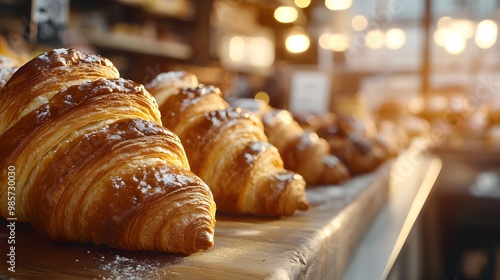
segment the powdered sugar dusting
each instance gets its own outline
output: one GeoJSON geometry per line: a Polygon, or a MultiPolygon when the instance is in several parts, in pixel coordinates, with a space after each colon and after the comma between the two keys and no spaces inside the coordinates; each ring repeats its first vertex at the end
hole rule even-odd
{"type": "Polygon", "coordinates": [[[68,55],[68,50],[65,48],[57,48],[59,49],[55,49],[51,51],[57,55],[68,55]]]}
{"type": "Polygon", "coordinates": [[[93,63],[102,62],[103,60],[103,58],[97,55],[89,54],[85,57],[84,57],[83,61],[89,63],[93,63]]]}
{"type": "Polygon", "coordinates": [[[250,150],[250,152],[247,152],[243,155],[245,159],[246,163],[251,164],[255,161],[255,157],[260,153],[264,151],[269,145],[268,143],[264,142],[252,142],[248,147],[250,150]]]}
{"type": "Polygon", "coordinates": [[[102,78],[95,81],[91,81],[83,83],[79,86],[79,90],[84,90],[90,88],[95,92],[100,92],[102,91],[111,93],[112,92],[121,92],[125,93],[140,92],[146,92],[143,86],[121,78],[117,79],[106,79],[102,78]]]}
{"type": "Polygon", "coordinates": [[[50,106],[47,102],[45,105],[40,107],[40,109],[36,111],[36,116],[39,123],[46,121],[51,116],[50,111],[50,106]]]}
{"type": "Polygon", "coordinates": [[[193,184],[193,178],[189,177],[182,173],[176,173],[172,172],[169,168],[165,167],[163,167],[159,169],[156,169],[154,175],[157,181],[163,185],[171,185],[173,184],[179,187],[193,184]]]}
{"type": "Polygon", "coordinates": [[[299,151],[303,151],[310,147],[313,143],[314,141],[318,141],[318,136],[314,133],[305,133],[300,136],[300,140],[298,145],[297,146],[297,150],[299,151]]]}
{"type": "Polygon", "coordinates": [[[170,84],[179,88],[192,87],[197,87],[198,83],[197,77],[184,71],[171,71],[169,72],[161,73],[148,83],[146,87],[149,88],[153,88],[161,85],[170,84]]]}
{"type": "Polygon", "coordinates": [[[280,181],[288,181],[294,179],[294,178],[296,175],[297,174],[290,172],[286,172],[288,173],[282,173],[274,174],[274,177],[280,181]]]}
{"type": "Polygon", "coordinates": [[[70,107],[74,107],[73,106],[77,105],[77,103],[73,101],[73,96],[71,94],[67,94],[64,98],[64,103],[70,107]]]}
{"type": "Polygon", "coordinates": [[[152,195],[162,194],[166,193],[166,186],[171,187],[179,188],[195,184],[193,178],[183,173],[176,172],[165,166],[157,167],[152,169],[145,166],[137,167],[132,176],[132,180],[128,183],[132,185],[131,187],[136,189],[145,196],[152,195]]]}
{"type": "Polygon", "coordinates": [[[268,143],[264,142],[254,142],[250,145],[250,149],[253,151],[259,152],[263,152],[269,145],[268,143]]]}
{"type": "Polygon", "coordinates": [[[109,60],[100,56],[91,54],[83,53],[73,49],[59,48],[44,53],[38,56],[33,62],[36,68],[40,71],[48,68],[55,67],[61,67],[81,64],[82,63],[98,64],[103,66],[107,66],[113,68],[117,73],[117,70],[109,60]]]}
{"type": "Polygon", "coordinates": [[[129,279],[133,280],[138,279],[143,279],[147,278],[148,274],[153,272],[160,267],[160,263],[149,263],[131,258],[123,257],[125,256],[116,255],[112,261],[105,263],[100,264],[100,269],[110,273],[110,279],[129,279]]]}
{"type": "Polygon", "coordinates": [[[339,164],[340,162],[339,158],[333,155],[329,155],[331,156],[326,156],[323,158],[323,162],[330,168],[332,168],[339,164]]]}
{"type": "Polygon", "coordinates": [[[117,176],[116,176],[112,178],[112,184],[113,188],[118,189],[123,188],[121,187],[125,187],[126,184],[121,177],[117,176]]]}

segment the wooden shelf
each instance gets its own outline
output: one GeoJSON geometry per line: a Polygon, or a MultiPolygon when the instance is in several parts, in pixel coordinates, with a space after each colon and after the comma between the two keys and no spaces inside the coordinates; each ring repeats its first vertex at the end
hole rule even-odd
{"type": "Polygon", "coordinates": [[[191,59],[193,52],[192,48],[189,45],[177,42],[165,42],[141,37],[122,34],[95,32],[83,32],[90,43],[98,47],[113,49],[117,50],[134,52],[142,54],[154,55],[182,60],[187,60],[191,59]]]}
{"type": "MultiPolygon", "coordinates": [[[[44,238],[35,233],[28,224],[16,224],[16,272],[8,275],[18,278],[79,278],[124,278],[143,279],[147,278],[208,279],[340,279],[364,235],[379,212],[385,205],[390,192],[390,179],[396,165],[404,165],[413,155],[410,150],[398,158],[388,162],[372,173],[356,177],[341,185],[308,188],[307,193],[311,207],[308,211],[295,213],[292,217],[280,219],[265,219],[217,215],[217,223],[215,235],[215,246],[210,250],[187,256],[172,254],[128,252],[89,244],[62,244],[44,238]]],[[[424,179],[429,184],[427,173],[429,168],[428,161],[423,160],[412,169],[410,176],[402,177],[401,186],[421,185],[424,179]]],[[[5,220],[0,219],[0,261],[6,266],[7,242],[8,230],[5,220]]]]}

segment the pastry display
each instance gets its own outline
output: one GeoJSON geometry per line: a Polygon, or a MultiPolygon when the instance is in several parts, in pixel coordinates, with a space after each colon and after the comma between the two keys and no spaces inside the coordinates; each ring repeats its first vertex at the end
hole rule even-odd
{"type": "Polygon", "coordinates": [[[309,185],[316,185],[335,184],[344,181],[350,177],[349,171],[345,165],[334,155],[330,154],[330,147],[328,143],[325,139],[319,137],[315,132],[304,130],[294,119],[292,115],[289,111],[276,109],[272,108],[262,101],[254,99],[236,99],[231,101],[231,105],[243,108],[251,111],[262,119],[264,126],[264,131],[268,138],[270,143],[277,147],[284,161],[286,168],[301,174],[309,185]]]}
{"type": "Polygon", "coordinates": [[[106,58],[69,49],[57,49],[42,54],[19,68],[8,81],[0,95],[0,193],[1,215],[6,218],[16,217],[18,222],[28,222],[42,235],[59,241],[72,242],[90,242],[133,251],[155,251],[188,254],[211,248],[214,242],[215,205],[211,191],[205,183],[190,170],[184,149],[178,137],[161,125],[160,113],[155,100],[142,85],[120,78],[118,71],[106,58]],[[9,172],[15,172],[15,188],[7,183],[9,172]],[[14,195],[16,200],[15,211],[6,206],[14,195]]]}
{"type": "Polygon", "coordinates": [[[16,64],[10,58],[3,56],[0,55],[0,92],[2,89],[13,74],[17,69],[16,64]]]}
{"type": "Polygon", "coordinates": [[[383,122],[376,125],[373,119],[369,118],[363,119],[359,119],[352,116],[342,116],[334,117],[330,114],[327,118],[331,121],[326,122],[316,131],[320,137],[326,139],[330,146],[331,153],[337,156],[347,167],[352,175],[357,175],[373,171],[389,158],[397,155],[407,144],[407,137],[404,131],[398,128],[395,124],[388,122],[383,122]]]}
{"type": "Polygon", "coordinates": [[[198,84],[196,77],[185,72],[168,72],[159,75],[145,86],[159,101],[163,124],[177,134],[183,144],[193,172],[206,182],[211,189],[219,212],[275,217],[291,215],[295,210],[306,210],[308,206],[305,190],[305,182],[300,175],[285,169],[283,161],[276,147],[267,142],[262,123],[256,116],[242,109],[230,107],[222,97],[221,91],[216,87],[198,84]]]}

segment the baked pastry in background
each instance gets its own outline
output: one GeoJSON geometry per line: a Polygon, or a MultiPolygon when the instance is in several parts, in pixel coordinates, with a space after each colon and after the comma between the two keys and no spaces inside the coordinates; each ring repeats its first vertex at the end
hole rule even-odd
{"type": "Polygon", "coordinates": [[[169,72],[158,75],[145,87],[155,96],[166,96],[165,100],[160,106],[163,124],[179,136],[184,146],[193,171],[204,180],[211,189],[219,212],[275,217],[292,215],[295,210],[306,210],[308,206],[305,190],[305,182],[301,176],[284,168],[278,149],[267,142],[262,123],[257,117],[242,109],[229,107],[218,88],[199,84],[195,76],[184,72],[169,72]]]}
{"type": "Polygon", "coordinates": [[[0,34],[0,56],[7,57],[14,63],[14,67],[20,67],[31,59],[31,55],[28,54],[28,47],[27,43],[19,44],[23,42],[17,41],[15,43],[15,48],[12,46],[14,42],[9,42],[9,37],[5,37],[0,34]]]}
{"type": "Polygon", "coordinates": [[[3,56],[0,55],[0,92],[7,82],[17,69],[17,67],[13,60],[7,57],[3,56]]]}
{"type": "Polygon", "coordinates": [[[211,248],[214,242],[215,204],[209,188],[202,180],[190,171],[185,152],[177,135],[161,126],[160,114],[155,100],[142,85],[120,78],[117,70],[110,61],[99,56],[82,53],[71,49],[56,49],[38,56],[20,68],[6,84],[0,96],[0,208],[2,217],[16,217],[18,221],[28,222],[42,235],[60,241],[90,242],[132,251],[145,250],[189,254],[211,248]],[[15,213],[10,212],[6,205],[15,192],[16,204],[15,213]],[[8,171],[15,172],[15,188],[9,188],[8,171]]]}
{"type": "Polygon", "coordinates": [[[262,101],[254,99],[236,99],[230,101],[231,106],[239,107],[251,111],[262,119],[264,126],[264,131],[268,138],[270,143],[277,147],[284,161],[285,167],[302,175],[309,185],[315,185],[336,184],[348,179],[350,176],[348,169],[338,158],[330,153],[330,148],[327,141],[321,138],[313,131],[306,131],[295,121],[292,115],[289,111],[276,109],[272,108],[262,101]]]}
{"type": "MultiPolygon", "coordinates": [[[[329,143],[332,154],[336,156],[345,164],[352,175],[357,175],[370,172],[376,169],[381,163],[385,161],[388,157],[381,145],[361,133],[358,133],[346,131],[337,123],[333,123],[331,124],[320,127],[317,132],[319,136],[323,138],[329,143]]],[[[342,122],[342,118],[340,118],[338,122],[342,122]]]]}
{"type": "MultiPolygon", "coordinates": [[[[403,129],[407,136],[411,138],[421,136],[426,136],[429,131],[430,125],[428,121],[422,117],[413,114],[410,109],[408,104],[399,99],[390,99],[381,104],[375,113],[375,117],[379,120],[388,120],[394,123],[403,129]]],[[[430,108],[426,108],[422,114],[427,116],[432,119],[445,114],[443,106],[443,100],[438,97],[427,100],[430,108]]]]}

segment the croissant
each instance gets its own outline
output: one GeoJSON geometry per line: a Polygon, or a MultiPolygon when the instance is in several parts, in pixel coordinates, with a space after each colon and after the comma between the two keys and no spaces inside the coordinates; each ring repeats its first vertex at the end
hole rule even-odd
{"type": "Polygon", "coordinates": [[[337,156],[347,167],[352,175],[356,175],[373,171],[390,156],[388,152],[391,148],[385,138],[378,137],[376,126],[370,120],[362,121],[349,116],[342,116],[337,118],[333,118],[332,122],[324,124],[316,131],[320,137],[326,139],[331,149],[331,153],[337,156]]]}
{"type": "Polygon", "coordinates": [[[215,222],[215,204],[210,189],[200,178],[190,171],[185,152],[178,137],[162,126],[156,102],[142,85],[118,77],[119,73],[109,60],[95,55],[86,54],[70,49],[57,49],[41,55],[21,67],[6,84],[0,96],[0,191],[1,215],[6,218],[16,217],[17,221],[28,222],[42,235],[59,241],[74,242],[90,242],[133,251],[157,251],[189,254],[212,247],[215,222]],[[15,194],[15,212],[6,206],[15,194]],[[16,188],[8,188],[8,182],[14,178],[16,188]]]}
{"type": "Polygon", "coordinates": [[[169,72],[158,75],[145,87],[155,96],[166,96],[165,100],[160,106],[163,124],[177,134],[184,146],[193,172],[202,178],[211,189],[219,212],[275,217],[292,215],[296,209],[305,210],[309,207],[305,194],[305,182],[301,176],[283,168],[283,162],[276,147],[268,143],[261,121],[251,114],[238,108],[229,107],[218,88],[199,84],[195,76],[184,72],[169,72]]]}
{"type": "Polygon", "coordinates": [[[292,115],[289,111],[276,109],[272,108],[262,101],[254,99],[235,99],[230,101],[231,105],[245,109],[250,110],[262,119],[264,126],[264,131],[268,138],[270,143],[277,147],[284,161],[285,167],[302,175],[309,185],[335,184],[344,181],[350,177],[349,171],[345,165],[335,156],[330,154],[330,148],[328,143],[325,139],[319,138],[315,132],[310,131],[306,131],[294,120],[292,115]]]}

